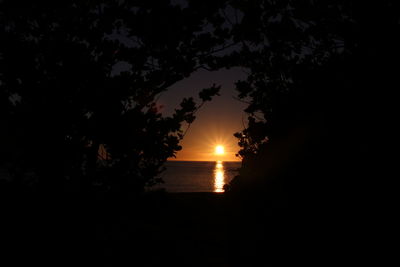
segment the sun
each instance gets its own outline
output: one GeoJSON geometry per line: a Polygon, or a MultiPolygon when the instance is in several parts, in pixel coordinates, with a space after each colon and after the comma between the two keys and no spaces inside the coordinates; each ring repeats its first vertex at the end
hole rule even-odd
{"type": "Polygon", "coordinates": [[[215,154],[218,155],[224,155],[225,151],[223,146],[221,145],[217,145],[215,148],[215,154]]]}

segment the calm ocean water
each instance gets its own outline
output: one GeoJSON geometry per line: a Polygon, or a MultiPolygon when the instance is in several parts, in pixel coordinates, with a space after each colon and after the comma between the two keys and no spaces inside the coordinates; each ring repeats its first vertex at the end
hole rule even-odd
{"type": "Polygon", "coordinates": [[[229,183],[233,177],[239,174],[237,170],[240,166],[242,162],[223,162],[221,161],[205,162],[175,161],[168,161],[166,164],[166,170],[162,175],[163,180],[164,178],[165,183],[157,186],[157,188],[164,188],[169,192],[224,192],[223,188],[224,184],[229,183]]]}

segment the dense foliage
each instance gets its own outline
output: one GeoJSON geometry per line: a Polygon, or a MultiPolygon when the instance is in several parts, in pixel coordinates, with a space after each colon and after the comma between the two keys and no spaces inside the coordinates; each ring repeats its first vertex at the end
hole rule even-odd
{"type": "Polygon", "coordinates": [[[351,181],[347,176],[356,177],[365,162],[370,162],[373,154],[369,137],[379,133],[380,126],[370,127],[370,120],[379,116],[381,100],[374,92],[396,88],[396,68],[388,67],[398,62],[399,9],[397,2],[388,0],[373,4],[337,0],[321,1],[224,0],[218,1],[139,1],[77,1],[50,3],[20,3],[16,1],[1,1],[0,12],[0,68],[1,164],[15,184],[33,184],[39,188],[68,188],[76,190],[93,188],[141,191],[144,187],[161,181],[157,178],[165,161],[180,149],[179,142],[183,137],[182,124],[193,123],[195,111],[218,93],[219,86],[212,85],[199,93],[202,103],[197,104],[191,99],[184,99],[174,115],[166,118],[161,115],[157,105],[157,97],[172,85],[199,69],[216,70],[223,67],[240,67],[249,72],[248,78],[236,83],[240,99],[248,103],[248,126],[236,135],[242,149],[237,153],[244,159],[240,174],[231,184],[230,191],[245,192],[245,188],[287,193],[287,185],[297,187],[300,180],[311,189],[322,181],[324,188],[333,188],[336,180],[351,181]]]}
{"type": "MultiPolygon", "coordinates": [[[[217,69],[215,53],[230,45],[224,36],[223,20],[218,11],[222,6],[216,2],[211,5],[206,1],[192,1],[185,7],[161,0],[157,1],[100,1],[36,2],[2,1],[0,6],[1,44],[0,56],[1,132],[1,162],[14,184],[30,184],[40,188],[86,190],[95,187],[102,190],[117,190],[140,191],[146,186],[159,182],[158,175],[163,169],[163,163],[181,149],[179,142],[183,136],[182,123],[193,123],[195,113],[202,103],[196,104],[192,98],[184,99],[171,117],[162,117],[157,105],[157,97],[175,83],[187,77],[199,68],[217,69]]],[[[204,103],[218,93],[219,86],[214,85],[199,92],[199,97],[204,103]]]]}
{"type": "Polygon", "coordinates": [[[277,1],[265,0],[254,3],[250,1],[231,1],[243,14],[243,21],[235,27],[235,37],[243,43],[240,64],[249,70],[248,79],[237,82],[238,96],[249,104],[246,110],[249,116],[248,126],[244,131],[235,134],[242,148],[238,153],[244,159],[240,175],[231,183],[230,190],[240,193],[249,189],[254,197],[254,191],[268,192],[264,196],[281,204],[291,200],[291,204],[304,204],[303,200],[308,199],[310,204],[327,203],[321,199],[334,203],[349,197],[362,198],[354,192],[367,192],[366,187],[372,181],[366,178],[373,173],[381,176],[384,168],[378,168],[382,153],[378,148],[383,140],[384,120],[391,115],[386,109],[393,106],[387,97],[399,84],[394,67],[400,58],[398,37],[400,32],[398,5],[396,1],[383,1],[373,4],[350,1],[277,1]]]}

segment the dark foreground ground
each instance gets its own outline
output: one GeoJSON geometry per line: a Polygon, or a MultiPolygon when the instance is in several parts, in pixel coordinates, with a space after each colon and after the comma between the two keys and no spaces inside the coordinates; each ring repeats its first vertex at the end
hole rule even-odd
{"type": "Polygon", "coordinates": [[[12,255],[13,261],[25,260],[57,263],[68,261],[72,263],[85,260],[92,264],[97,262],[111,266],[164,266],[171,264],[186,266],[253,266],[252,261],[264,259],[265,252],[264,220],[246,215],[243,210],[222,194],[210,193],[164,193],[152,193],[140,198],[127,200],[116,196],[83,198],[75,196],[57,196],[37,197],[17,194],[2,200],[2,241],[6,242],[7,250],[3,250],[3,255],[12,255]]]}
{"type": "Polygon", "coordinates": [[[348,263],[357,253],[357,249],[351,244],[360,244],[359,226],[317,210],[300,209],[296,210],[273,208],[215,193],[150,193],[140,198],[127,200],[117,196],[109,197],[93,197],[89,200],[74,196],[50,199],[27,198],[15,197],[8,200],[7,209],[3,209],[2,226],[2,240],[7,240],[7,250],[3,250],[3,255],[12,255],[13,261],[28,260],[32,263],[36,261],[58,265],[62,263],[116,266],[280,266],[290,264],[308,264],[323,265],[342,262],[345,258],[348,263]]]}

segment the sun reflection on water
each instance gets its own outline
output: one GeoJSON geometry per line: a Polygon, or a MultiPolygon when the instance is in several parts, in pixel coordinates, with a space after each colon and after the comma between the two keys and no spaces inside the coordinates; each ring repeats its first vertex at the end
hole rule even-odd
{"type": "Polygon", "coordinates": [[[221,161],[216,161],[216,163],[214,171],[214,192],[224,192],[223,185],[224,187],[225,182],[224,171],[223,162],[221,161]]]}

